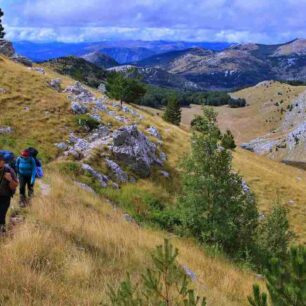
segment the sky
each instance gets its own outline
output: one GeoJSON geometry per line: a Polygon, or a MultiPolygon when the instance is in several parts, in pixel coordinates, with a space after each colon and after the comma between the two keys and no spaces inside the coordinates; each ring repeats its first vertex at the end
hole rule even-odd
{"type": "Polygon", "coordinates": [[[0,0],[0,6],[5,14],[3,22],[7,33],[7,39],[15,41],[22,40],[45,42],[57,41],[64,42],[76,42],[114,40],[159,40],[182,41],[221,41],[243,43],[251,42],[264,43],[278,43],[287,41],[297,38],[306,38],[306,24],[305,20],[306,6],[306,0],[165,0],[27,0],[0,0]]]}

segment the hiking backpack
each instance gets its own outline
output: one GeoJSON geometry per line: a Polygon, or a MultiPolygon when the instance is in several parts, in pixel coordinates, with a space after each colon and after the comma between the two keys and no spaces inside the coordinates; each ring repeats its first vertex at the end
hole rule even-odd
{"type": "Polygon", "coordinates": [[[0,150],[0,155],[2,155],[4,157],[5,161],[6,164],[16,172],[16,158],[13,152],[6,150],[0,150]]]}
{"type": "Polygon", "coordinates": [[[25,149],[29,152],[31,157],[34,158],[36,165],[36,178],[41,178],[45,175],[44,174],[41,161],[37,158],[39,151],[36,149],[32,147],[28,147],[30,148],[25,149]]]}

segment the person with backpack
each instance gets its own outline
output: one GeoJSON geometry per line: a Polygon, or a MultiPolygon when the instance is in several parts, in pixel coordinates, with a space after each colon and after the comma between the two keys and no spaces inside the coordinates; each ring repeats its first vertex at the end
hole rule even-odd
{"type": "Polygon", "coordinates": [[[12,196],[13,196],[18,185],[18,181],[16,175],[14,171],[10,166],[6,165],[6,161],[4,156],[0,154],[0,233],[5,233],[6,229],[6,218],[7,212],[10,206],[12,196]]]}
{"type": "Polygon", "coordinates": [[[26,192],[26,188],[28,191],[28,197],[30,198],[33,196],[34,192],[34,186],[36,175],[36,164],[35,160],[31,155],[29,151],[30,150],[26,150],[22,151],[21,156],[17,158],[16,163],[16,168],[20,184],[20,206],[22,207],[26,206],[27,201],[26,192]]]}

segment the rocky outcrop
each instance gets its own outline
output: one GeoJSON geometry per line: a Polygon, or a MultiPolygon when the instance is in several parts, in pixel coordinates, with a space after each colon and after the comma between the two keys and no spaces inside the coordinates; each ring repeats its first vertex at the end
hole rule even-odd
{"type": "Polygon", "coordinates": [[[6,40],[2,39],[0,39],[0,54],[4,55],[8,57],[10,57],[14,55],[15,54],[15,50],[12,43],[6,40]]]}
{"type": "Polygon", "coordinates": [[[62,88],[61,87],[62,80],[58,78],[56,79],[54,79],[50,80],[49,85],[51,88],[59,92],[61,92],[62,88]]]}
{"type": "Polygon", "coordinates": [[[127,166],[139,176],[144,178],[149,176],[151,173],[151,167],[155,164],[161,165],[162,161],[157,157],[157,153],[158,154],[156,145],[148,140],[148,139],[143,133],[138,130],[136,125],[131,125],[119,129],[114,132],[113,137],[113,142],[112,151],[116,159],[121,162],[127,166]]]}
{"type": "Polygon", "coordinates": [[[13,61],[21,64],[28,67],[32,67],[33,63],[31,60],[23,56],[19,55],[15,53],[12,57],[11,55],[11,60],[13,60],[13,61]]]}

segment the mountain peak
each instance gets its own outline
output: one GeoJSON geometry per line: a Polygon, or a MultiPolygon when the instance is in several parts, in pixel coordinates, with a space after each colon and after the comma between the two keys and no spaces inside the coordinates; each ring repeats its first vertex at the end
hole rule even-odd
{"type": "Polygon", "coordinates": [[[94,64],[99,67],[102,68],[106,69],[109,68],[119,65],[117,61],[116,61],[111,57],[99,51],[94,51],[92,52],[91,52],[82,56],[82,58],[91,63],[94,64]]]}

